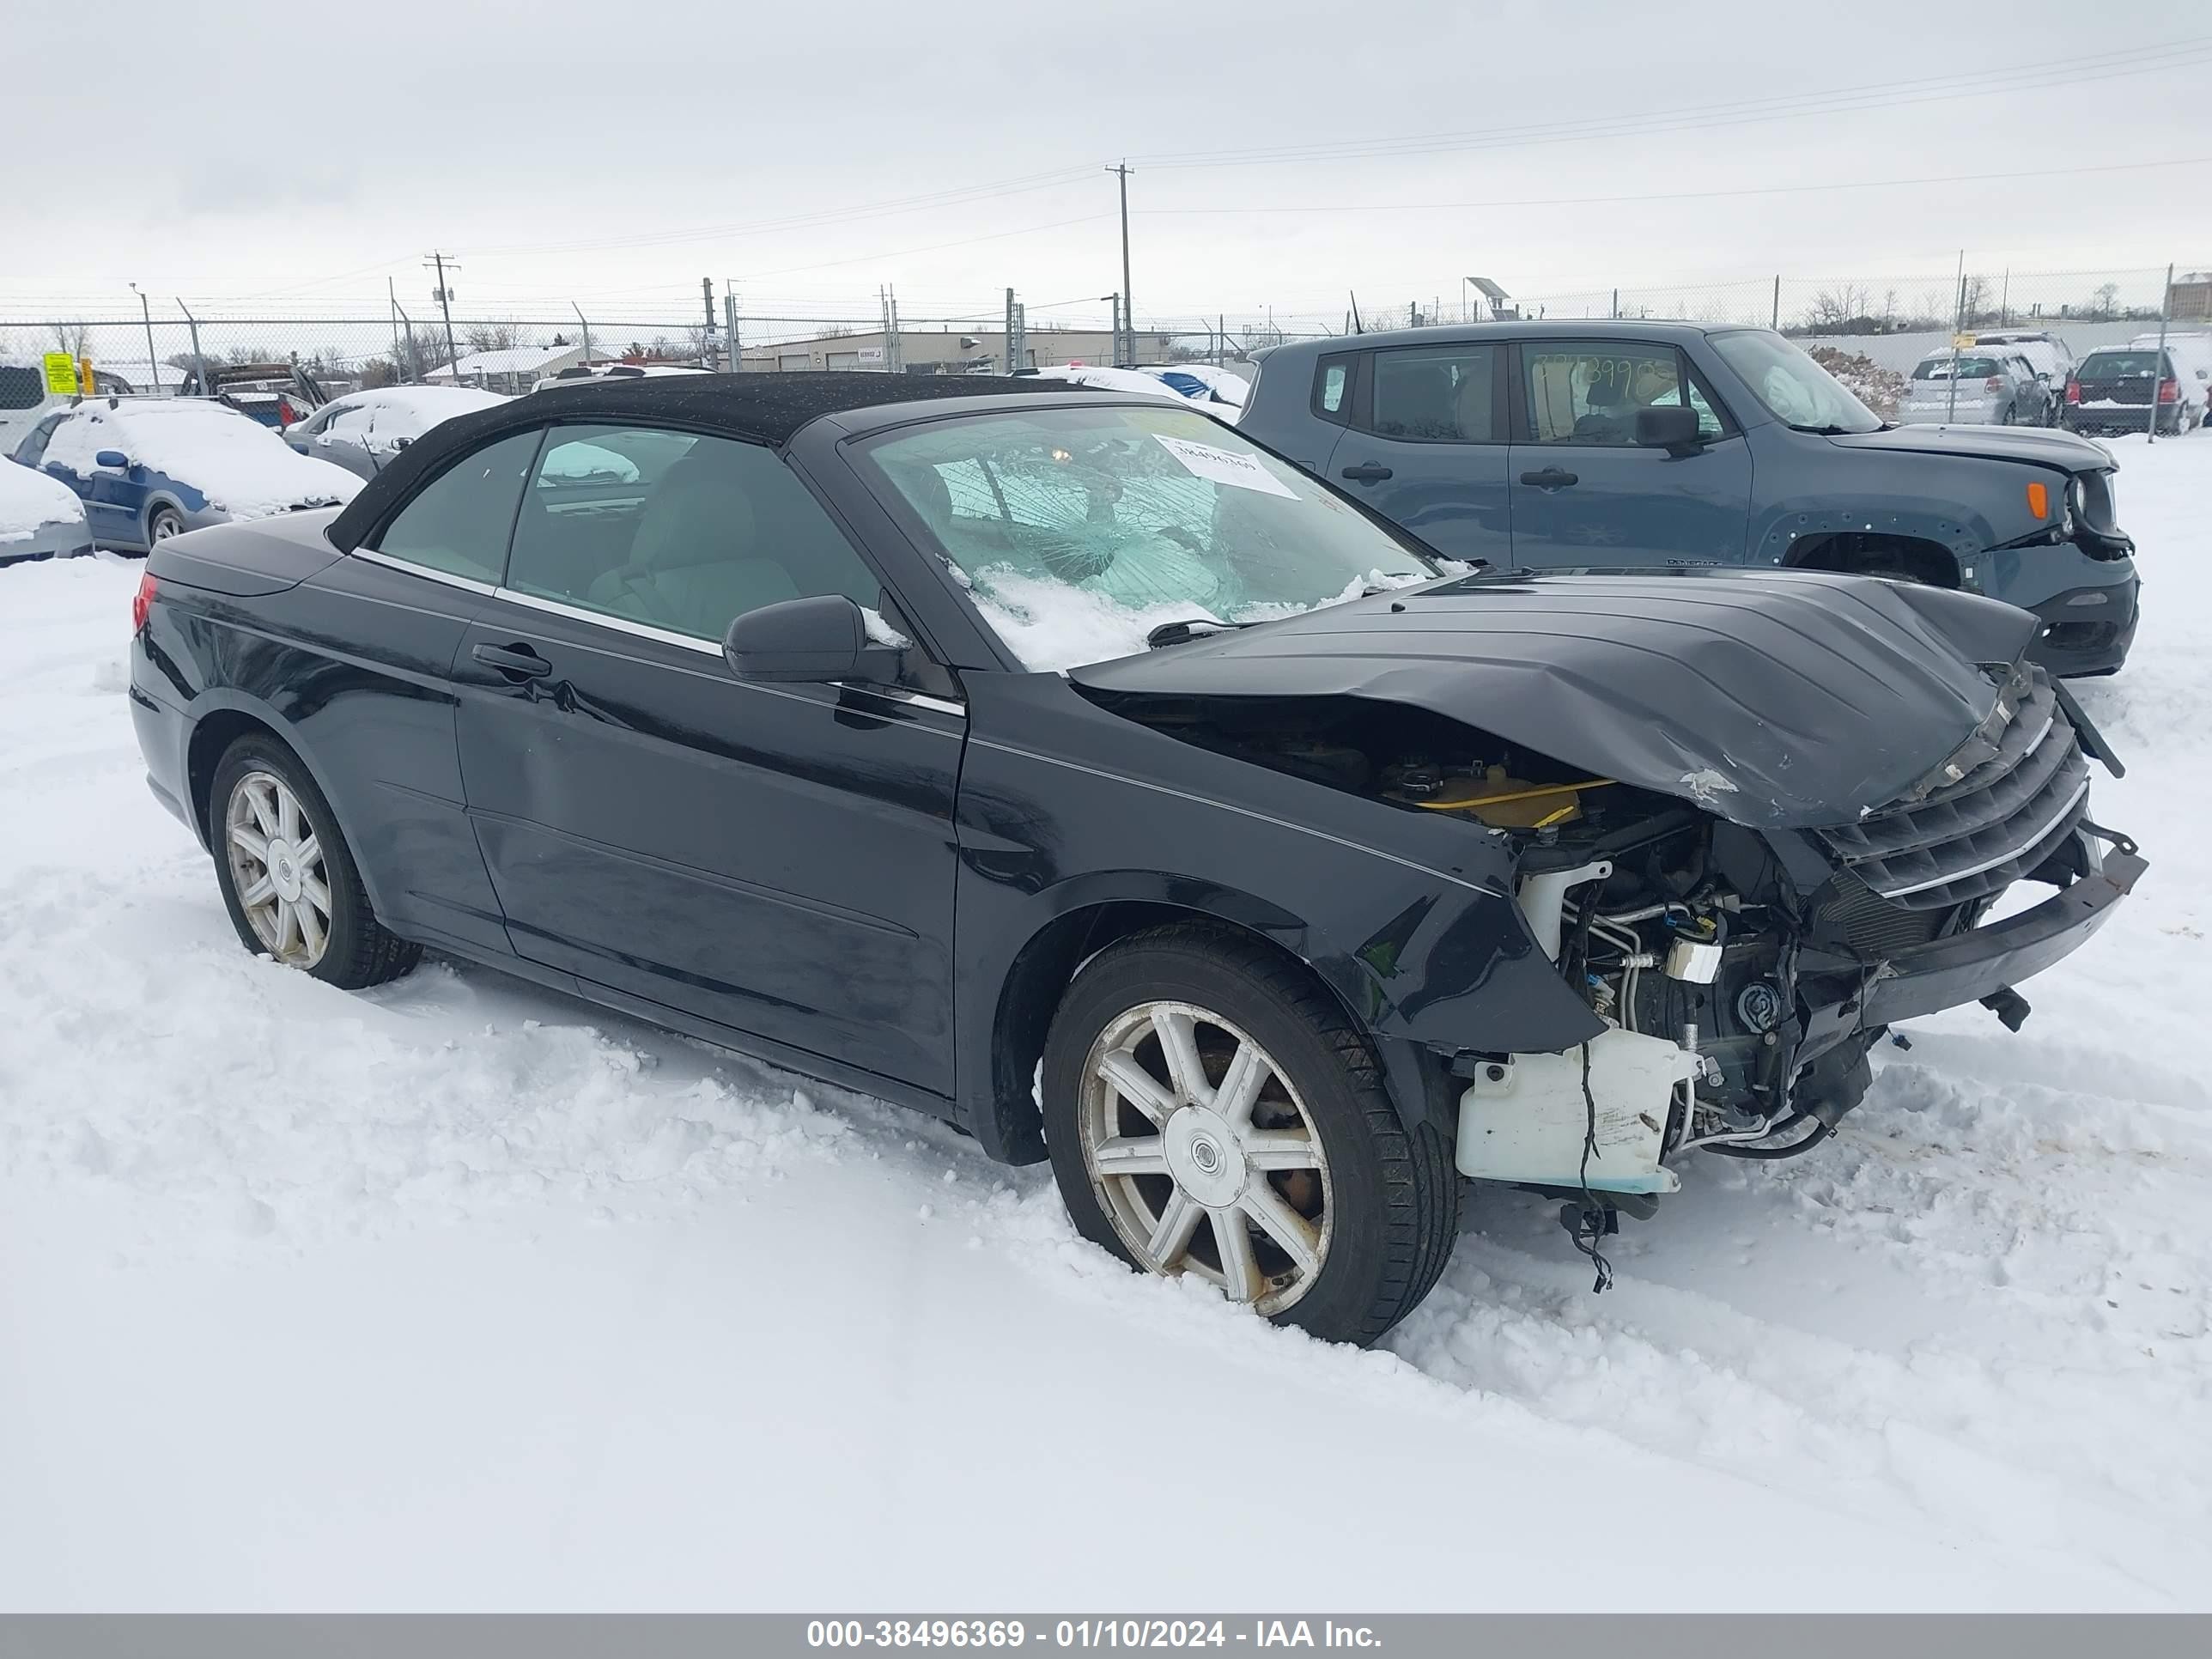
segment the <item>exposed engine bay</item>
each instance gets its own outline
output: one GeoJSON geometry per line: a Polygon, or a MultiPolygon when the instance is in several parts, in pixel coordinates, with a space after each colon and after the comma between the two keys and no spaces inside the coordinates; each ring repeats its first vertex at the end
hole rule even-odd
{"type": "MultiPolygon", "coordinates": [[[[1462,1091],[1455,1158],[1462,1173],[1578,1198],[1606,1213],[1649,1214],[1655,1197],[1680,1185],[1668,1164],[1692,1150],[1765,1159],[1796,1155],[1823,1140],[1869,1086],[1869,1050],[1886,1034],[1869,992],[1913,954],[1976,929],[2012,882],[2026,877],[2061,889],[2101,869],[2100,839],[2133,858],[2132,843],[2086,824],[2088,753],[2111,757],[2039,669],[1988,670],[1994,695],[1987,718],[1943,763],[1901,796],[1830,828],[1753,829],[1716,811],[1728,781],[1688,775],[1678,796],[1594,775],[1432,711],[1358,698],[1115,697],[1116,711],[1194,744],[1413,812],[1444,815],[1510,847],[1520,910],[1532,938],[1605,1027],[1579,1048],[1553,1054],[1455,1053],[1445,1058],[1462,1091]]],[[[1979,1000],[2016,1030],[2028,1006],[2009,986],[1994,982],[1948,1000],[1979,1000]]]]}

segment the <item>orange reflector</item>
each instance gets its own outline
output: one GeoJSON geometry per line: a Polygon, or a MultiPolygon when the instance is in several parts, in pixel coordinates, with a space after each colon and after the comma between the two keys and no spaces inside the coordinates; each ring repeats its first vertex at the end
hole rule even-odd
{"type": "Polygon", "coordinates": [[[2027,486],[2027,498],[2028,506],[2034,517],[2040,520],[2048,518],[2049,501],[2048,485],[2041,482],[2031,482],[2027,486]]]}

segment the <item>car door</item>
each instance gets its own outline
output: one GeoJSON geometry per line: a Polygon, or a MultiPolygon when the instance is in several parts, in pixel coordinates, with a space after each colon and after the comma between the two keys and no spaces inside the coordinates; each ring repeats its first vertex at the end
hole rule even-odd
{"type": "Polygon", "coordinates": [[[1504,566],[1511,562],[1509,433],[1503,374],[1507,349],[1500,343],[1442,343],[1363,352],[1347,424],[1334,451],[1324,475],[1447,556],[1504,566]]]}
{"type": "Polygon", "coordinates": [[[939,1092],[951,1092],[951,948],[955,857],[952,807],[966,721],[957,702],[831,686],[742,684],[723,660],[719,642],[738,613],[800,596],[845,592],[872,609],[884,604],[879,580],[780,456],[761,445],[652,427],[556,426],[549,433],[519,517],[504,585],[470,628],[456,666],[460,758],[471,815],[517,953],[589,981],[799,1050],[939,1092]]]}
{"type": "Polygon", "coordinates": [[[1512,555],[1516,564],[1536,568],[1635,567],[1674,568],[1737,564],[1745,557],[1753,468],[1748,446],[1718,400],[1672,344],[1613,339],[1523,341],[1514,347],[1511,474],[1512,555]],[[1680,454],[1635,443],[1635,413],[1639,407],[1679,405],[1686,401],[1698,412],[1701,445],[1680,454]]]}
{"type": "Polygon", "coordinates": [[[456,745],[456,690],[449,677],[466,626],[497,585],[514,515],[539,442],[535,429],[490,441],[420,483],[362,544],[288,595],[264,601],[303,641],[332,642],[276,665],[270,698],[294,709],[357,859],[377,879],[385,919],[407,937],[481,953],[506,954],[507,933],[466,812],[456,745]]]}
{"type": "Polygon", "coordinates": [[[146,533],[141,514],[146,497],[143,470],[135,465],[123,423],[106,407],[76,409],[47,447],[48,469],[84,499],[88,529],[95,542],[106,544],[141,545],[146,533]],[[100,455],[120,453],[124,458],[123,465],[101,464],[100,455]],[[141,482],[133,483],[134,471],[141,482]]]}

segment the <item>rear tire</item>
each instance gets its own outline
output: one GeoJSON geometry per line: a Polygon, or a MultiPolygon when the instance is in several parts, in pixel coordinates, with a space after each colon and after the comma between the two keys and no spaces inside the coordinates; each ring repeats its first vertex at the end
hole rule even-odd
{"type": "Polygon", "coordinates": [[[342,989],[362,988],[397,978],[419,963],[422,947],[393,935],[377,921],[335,814],[307,769],[289,750],[270,736],[252,733],[234,741],[217,765],[210,794],[208,831],[225,905],[242,943],[253,954],[268,956],[342,989]]]}
{"type": "Polygon", "coordinates": [[[1299,967],[1246,937],[1202,923],[1149,929],[1101,951],[1073,981],[1055,1016],[1042,1058],[1042,1104],[1047,1142],[1061,1195],[1079,1232],[1137,1269],[1172,1277],[1189,1273],[1219,1285],[1231,1300],[1328,1340],[1371,1344],[1413,1309],[1439,1278],[1456,1237],[1460,1182],[1443,1137],[1427,1122],[1407,1127],[1390,1098],[1373,1051],[1333,999],[1299,967]]]}

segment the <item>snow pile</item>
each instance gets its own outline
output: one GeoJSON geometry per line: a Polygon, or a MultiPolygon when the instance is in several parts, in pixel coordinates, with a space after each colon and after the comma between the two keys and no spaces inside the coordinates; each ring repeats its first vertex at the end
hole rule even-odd
{"type": "Polygon", "coordinates": [[[339,466],[294,453],[274,431],[217,403],[186,400],[125,403],[112,408],[90,404],[57,428],[43,458],[89,478],[99,471],[96,457],[101,450],[119,449],[137,464],[200,492],[234,520],[252,519],[302,507],[348,501],[362,487],[362,480],[339,466]]]}
{"type": "Polygon", "coordinates": [[[1618,1287],[1599,1298],[1544,1200],[1486,1191],[1436,1295],[1375,1354],[1328,1348],[1232,1313],[1201,1287],[1138,1279],[1073,1236],[1043,1169],[1000,1170],[946,1128],[484,970],[438,961],[374,994],[342,994],[240,950],[203,854],[146,793],[122,690],[134,562],[84,560],[0,571],[0,798],[31,805],[0,821],[0,1416],[36,1429],[0,1439],[0,1607],[961,1607],[997,1603],[1272,1605],[1291,1554],[1309,1604],[1498,1608],[2205,1608],[2212,1517],[2212,1113],[2198,1014],[2212,987],[2211,561],[2203,524],[2212,438],[2120,441],[2119,514],[2155,579],[2134,664],[2075,691],[2132,767],[2127,781],[2096,777],[2097,817],[2142,839],[2151,873],[2097,940],[2025,989],[2036,1012],[2017,1037],[1977,1008],[1913,1023],[1911,1050],[1881,1049],[1873,1093],[1818,1153],[1780,1166],[1698,1162],[1657,1218],[1608,1242],[1618,1287]],[[1229,1481],[1210,1461],[1147,1445],[1224,1401],[1297,1451],[1279,1475],[1229,1481]],[[1207,1546],[1126,1560],[1068,1540],[1149,1537],[1162,1514],[1203,1516],[1207,1546]],[[1358,1516],[1304,1547],[1296,1516],[1358,1516]]]}
{"type": "Polygon", "coordinates": [[[1883,366],[1867,356],[1817,343],[1808,348],[1808,355],[1873,411],[1886,419],[1893,418],[1906,386],[1906,375],[1883,366]]]}
{"type": "Polygon", "coordinates": [[[0,458],[0,551],[10,543],[28,542],[41,527],[49,525],[84,526],[85,515],[81,500],[64,484],[41,472],[0,458]]]}

